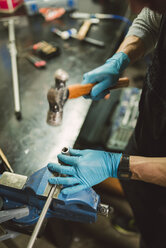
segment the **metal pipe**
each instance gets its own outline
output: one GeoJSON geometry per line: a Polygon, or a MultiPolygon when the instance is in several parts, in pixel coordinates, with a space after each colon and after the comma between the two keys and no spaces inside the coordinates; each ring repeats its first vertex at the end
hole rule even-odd
{"type": "MultiPolygon", "coordinates": [[[[55,185],[51,187],[49,195],[45,204],[43,208],[37,223],[30,239],[28,244],[27,248],[32,248],[39,232],[45,217],[52,200],[56,189],[57,187],[57,185],[55,185]]],[[[70,155],[69,150],[69,148],[65,147],[63,148],[62,149],[61,153],[65,155],[70,155]]]]}
{"type": "Polygon", "coordinates": [[[17,67],[17,51],[15,43],[15,38],[14,21],[16,20],[12,19],[9,19],[8,21],[9,39],[9,49],[11,57],[12,74],[13,80],[13,87],[14,101],[14,105],[16,117],[17,119],[21,119],[20,101],[19,90],[18,74],[17,67]]]}
{"type": "Polygon", "coordinates": [[[53,185],[51,189],[49,195],[45,204],[43,208],[37,223],[30,239],[28,244],[27,248],[32,248],[39,232],[45,217],[47,212],[50,205],[56,189],[56,185],[53,185]]]}
{"type": "Polygon", "coordinates": [[[29,208],[27,207],[24,207],[15,209],[4,210],[0,211],[0,223],[2,223],[15,218],[18,219],[22,218],[29,215],[29,208]]]}
{"type": "Polygon", "coordinates": [[[63,147],[61,151],[61,154],[65,155],[69,155],[70,156],[69,148],[65,147],[63,147]]]}

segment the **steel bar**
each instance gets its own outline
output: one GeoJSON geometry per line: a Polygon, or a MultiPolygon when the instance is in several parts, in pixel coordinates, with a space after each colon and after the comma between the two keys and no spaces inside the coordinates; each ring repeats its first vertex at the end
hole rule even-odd
{"type": "Polygon", "coordinates": [[[17,51],[15,43],[15,33],[14,24],[15,20],[11,18],[11,19],[8,20],[8,24],[9,38],[9,49],[11,57],[12,74],[13,80],[13,87],[14,101],[14,105],[16,117],[18,119],[22,118],[21,117],[20,99],[19,90],[18,72],[17,67],[17,51]]]}
{"type": "Polygon", "coordinates": [[[56,185],[53,185],[51,189],[49,195],[45,204],[43,208],[38,221],[33,232],[28,244],[27,248],[32,248],[34,244],[36,239],[41,227],[45,217],[48,209],[51,203],[54,193],[56,189],[56,185]]]}
{"type": "Polygon", "coordinates": [[[2,223],[15,218],[18,219],[22,218],[29,215],[29,208],[27,207],[22,207],[24,208],[20,208],[14,209],[4,210],[0,211],[0,223],[2,223]]]}

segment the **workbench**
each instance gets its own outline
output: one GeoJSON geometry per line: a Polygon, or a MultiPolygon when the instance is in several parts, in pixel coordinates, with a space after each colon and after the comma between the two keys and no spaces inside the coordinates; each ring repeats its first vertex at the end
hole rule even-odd
{"type": "MultiPolygon", "coordinates": [[[[88,36],[105,42],[105,48],[99,48],[90,44],[72,39],[64,41],[50,31],[52,27],[57,27],[62,30],[66,30],[74,27],[78,29],[82,22],[81,20],[75,20],[66,15],[61,19],[46,23],[41,15],[32,16],[28,16],[20,9],[14,15],[20,15],[20,22],[15,26],[16,39],[16,43],[18,51],[18,67],[22,117],[20,121],[15,118],[13,104],[12,78],[11,69],[10,56],[7,45],[8,43],[8,31],[0,22],[0,73],[1,77],[0,90],[0,147],[5,154],[15,173],[22,174],[28,176],[38,169],[43,168],[49,161],[57,161],[56,157],[63,147],[72,147],[78,137],[83,124],[92,102],[91,100],[86,100],[82,97],[72,100],[67,101],[64,108],[63,119],[62,125],[57,127],[51,127],[46,122],[48,108],[47,95],[48,90],[54,83],[54,74],[56,69],[61,68],[68,72],[69,76],[68,85],[72,84],[81,83],[83,74],[102,64],[114,53],[126,31],[126,24],[121,21],[115,20],[100,21],[100,24],[92,26],[88,36]],[[55,41],[61,49],[60,56],[53,58],[48,61],[46,69],[38,70],[24,58],[29,51],[29,48],[35,43],[42,40],[51,41],[55,41]]],[[[79,11],[91,13],[108,13],[117,14],[123,16],[128,16],[129,14],[127,3],[123,0],[101,1],[79,0],[79,11]]],[[[0,18],[5,16],[1,14],[0,18]]]]}

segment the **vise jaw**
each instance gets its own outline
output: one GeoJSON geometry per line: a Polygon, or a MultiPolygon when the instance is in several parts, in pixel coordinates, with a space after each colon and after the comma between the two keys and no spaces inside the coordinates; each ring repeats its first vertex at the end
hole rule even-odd
{"type": "MultiPolygon", "coordinates": [[[[8,172],[4,172],[0,177],[0,196],[3,203],[2,210],[7,210],[25,207],[25,206],[29,208],[29,215],[22,218],[17,219],[13,219],[13,221],[22,225],[30,226],[37,222],[41,212],[49,193],[51,186],[48,182],[48,179],[53,175],[46,166],[34,173],[29,177],[21,175],[8,172]]],[[[54,217],[74,221],[90,223],[95,222],[97,218],[97,212],[99,208],[100,204],[100,198],[98,194],[91,188],[69,195],[65,195],[60,192],[62,186],[57,186],[52,202],[47,212],[46,218],[54,217]]]]}

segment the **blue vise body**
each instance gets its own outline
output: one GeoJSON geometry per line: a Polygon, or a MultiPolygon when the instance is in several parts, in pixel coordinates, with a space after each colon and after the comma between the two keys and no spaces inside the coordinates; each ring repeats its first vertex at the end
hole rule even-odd
{"type": "MultiPolygon", "coordinates": [[[[40,214],[48,196],[51,186],[48,182],[48,180],[52,175],[52,174],[47,167],[44,167],[34,173],[29,177],[13,173],[8,172],[4,172],[0,177],[0,196],[3,203],[2,209],[5,210],[20,208],[25,206],[29,208],[29,215],[25,217],[18,219],[12,219],[16,222],[27,226],[35,224],[38,220],[40,214]]],[[[74,221],[89,223],[95,222],[97,219],[97,209],[100,202],[100,198],[98,194],[91,188],[69,195],[65,195],[61,193],[61,186],[57,185],[51,204],[46,214],[46,218],[52,218],[54,217],[74,221]]]]}

